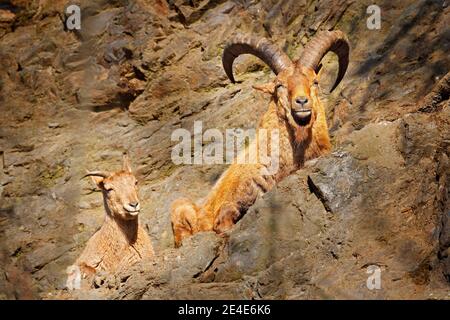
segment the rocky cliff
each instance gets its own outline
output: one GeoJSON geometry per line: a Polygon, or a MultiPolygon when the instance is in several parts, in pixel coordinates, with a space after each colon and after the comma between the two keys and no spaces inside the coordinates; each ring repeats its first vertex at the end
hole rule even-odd
{"type": "Polygon", "coordinates": [[[450,282],[449,120],[450,12],[447,0],[378,1],[382,18],[380,30],[368,30],[366,9],[374,1],[248,0],[135,0],[61,1],[11,0],[0,3],[0,195],[0,298],[101,298],[128,299],[189,298],[304,299],[341,298],[449,298],[450,282]],[[321,80],[334,152],[309,163],[258,200],[230,233],[220,237],[213,233],[199,234],[185,242],[180,249],[174,249],[169,217],[169,204],[181,195],[199,200],[206,195],[227,165],[175,165],[171,159],[171,132],[180,127],[192,132],[194,121],[203,121],[203,129],[253,128],[267,107],[267,97],[253,90],[251,85],[268,81],[274,76],[257,58],[244,56],[235,63],[239,82],[231,85],[221,67],[221,55],[225,42],[236,32],[259,34],[280,45],[292,57],[297,57],[308,40],[318,31],[335,28],[346,32],[351,43],[350,65],[345,79],[332,94],[327,94],[337,68],[333,54],[325,57],[321,80]],[[141,220],[151,237],[157,256],[115,277],[97,279],[93,290],[70,293],[64,290],[66,270],[102,223],[104,212],[101,195],[89,182],[80,179],[86,169],[117,170],[123,150],[129,151],[140,182],[141,220]],[[66,28],[64,8],[73,3],[81,5],[82,29],[70,31],[66,28]],[[369,290],[365,283],[373,266],[381,271],[381,290],[369,290]]]}

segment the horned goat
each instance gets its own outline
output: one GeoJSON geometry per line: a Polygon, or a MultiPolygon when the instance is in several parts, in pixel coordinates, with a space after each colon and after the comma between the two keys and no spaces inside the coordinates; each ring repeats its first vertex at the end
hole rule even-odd
{"type": "Polygon", "coordinates": [[[99,272],[109,274],[113,274],[129,267],[140,260],[153,256],[153,248],[148,234],[139,223],[138,215],[140,211],[140,205],[138,196],[137,181],[131,169],[128,157],[124,155],[122,170],[114,173],[99,171],[88,172],[84,177],[90,176],[93,181],[102,192],[106,215],[102,226],[88,241],[84,250],[75,263],[67,268],[68,277],[66,284],[69,289],[75,289],[80,288],[80,281],[87,278],[92,280],[94,275],[99,272]]]}
{"type": "MultiPolygon", "coordinates": [[[[235,83],[232,68],[234,60],[241,54],[252,54],[264,61],[276,75],[275,79],[267,84],[253,87],[271,95],[269,108],[259,121],[258,129],[270,131],[276,129],[279,133],[279,170],[273,174],[263,174],[265,163],[241,164],[233,163],[222,175],[202,205],[198,206],[189,199],[184,198],[174,201],[171,208],[171,219],[176,247],[180,246],[183,239],[197,232],[213,230],[218,233],[222,233],[230,229],[256,200],[257,196],[268,191],[278,182],[303,166],[304,162],[327,153],[331,148],[324,106],[319,99],[319,82],[318,75],[322,58],[330,51],[335,53],[339,60],[339,71],[331,91],[333,91],[343,78],[349,64],[349,41],[342,31],[324,31],[317,34],[305,47],[299,60],[293,61],[281,50],[264,38],[259,39],[247,36],[238,36],[225,47],[222,58],[224,70],[231,82],[235,83]]],[[[272,142],[268,141],[268,151],[272,142]]]]}

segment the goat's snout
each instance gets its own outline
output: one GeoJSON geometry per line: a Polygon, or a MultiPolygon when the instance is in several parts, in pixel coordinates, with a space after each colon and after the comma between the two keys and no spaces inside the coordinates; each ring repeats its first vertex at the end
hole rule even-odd
{"type": "Polygon", "coordinates": [[[308,110],[310,109],[310,105],[308,97],[304,96],[297,96],[299,97],[295,97],[292,108],[293,106],[294,111],[308,110]]]}
{"type": "Polygon", "coordinates": [[[139,212],[140,208],[140,203],[137,201],[131,201],[133,202],[128,202],[128,203],[124,205],[124,209],[132,216],[136,216],[139,212]]]}
{"type": "Polygon", "coordinates": [[[137,208],[139,204],[139,202],[130,202],[129,205],[134,208],[137,208]]]}
{"type": "Polygon", "coordinates": [[[305,96],[298,96],[293,99],[292,108],[291,112],[294,119],[299,125],[304,125],[308,124],[311,118],[312,113],[310,100],[305,96]]]}
{"type": "Polygon", "coordinates": [[[305,106],[306,105],[307,105],[309,100],[308,99],[306,96],[299,96],[295,98],[295,104],[300,107],[304,108],[305,106]]]}

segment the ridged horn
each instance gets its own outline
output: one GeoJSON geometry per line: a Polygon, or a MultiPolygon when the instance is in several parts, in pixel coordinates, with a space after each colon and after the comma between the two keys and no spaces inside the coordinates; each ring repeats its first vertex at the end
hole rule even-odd
{"type": "Polygon", "coordinates": [[[334,52],[338,56],[339,64],[339,72],[334,84],[329,92],[332,92],[342,80],[346,72],[349,62],[349,42],[346,36],[343,32],[337,30],[335,31],[323,31],[319,33],[311,40],[307,44],[298,62],[304,66],[311,68],[318,72],[317,67],[318,68],[323,57],[330,51],[334,52]]]}
{"type": "Polygon", "coordinates": [[[275,45],[266,39],[264,38],[258,38],[250,36],[238,35],[231,40],[225,47],[222,58],[223,67],[227,75],[231,82],[236,83],[233,74],[233,62],[240,54],[251,54],[259,58],[268,65],[276,75],[284,69],[294,65],[287,55],[275,45]]]}

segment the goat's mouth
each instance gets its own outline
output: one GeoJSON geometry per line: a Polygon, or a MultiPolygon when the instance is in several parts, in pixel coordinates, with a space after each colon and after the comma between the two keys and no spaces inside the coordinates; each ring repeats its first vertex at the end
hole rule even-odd
{"type": "Polygon", "coordinates": [[[302,126],[306,126],[310,122],[312,114],[312,110],[310,109],[301,109],[299,110],[292,110],[291,113],[293,118],[298,125],[302,126]]]}
{"type": "Polygon", "coordinates": [[[126,214],[132,217],[136,217],[140,212],[140,210],[131,210],[125,209],[126,214]]]}

